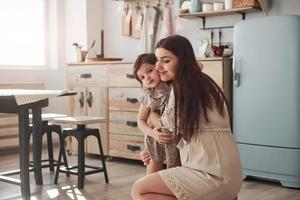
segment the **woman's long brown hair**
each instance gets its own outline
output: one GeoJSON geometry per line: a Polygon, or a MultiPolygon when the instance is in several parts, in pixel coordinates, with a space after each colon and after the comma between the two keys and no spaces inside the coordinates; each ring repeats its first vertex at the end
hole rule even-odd
{"type": "Polygon", "coordinates": [[[191,43],[184,37],[178,35],[174,35],[163,39],[158,42],[156,48],[163,48],[171,52],[178,57],[178,64],[176,68],[175,77],[173,81],[173,85],[175,96],[175,115],[176,125],[175,130],[178,130],[182,135],[185,140],[189,141],[195,132],[196,133],[199,127],[199,121],[202,114],[207,122],[209,122],[208,113],[208,109],[211,110],[216,107],[218,112],[224,117],[224,102],[226,102],[225,96],[220,88],[211,78],[201,71],[197,62],[195,56],[191,43]]]}

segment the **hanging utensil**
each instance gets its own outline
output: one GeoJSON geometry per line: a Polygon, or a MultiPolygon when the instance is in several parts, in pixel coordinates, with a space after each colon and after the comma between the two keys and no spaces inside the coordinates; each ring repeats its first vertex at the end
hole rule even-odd
{"type": "Polygon", "coordinates": [[[213,45],[213,40],[214,34],[213,30],[211,30],[211,48],[213,45]]]}
{"type": "Polygon", "coordinates": [[[221,39],[222,33],[220,28],[219,30],[219,42],[218,46],[213,46],[213,51],[215,56],[223,56],[224,46],[221,45],[221,39]]]}
{"type": "Polygon", "coordinates": [[[221,38],[222,34],[221,29],[219,29],[219,47],[221,47],[221,38]]]}
{"type": "Polygon", "coordinates": [[[213,30],[211,30],[210,35],[211,36],[210,41],[210,45],[208,45],[205,51],[205,56],[208,57],[213,57],[214,56],[213,47],[213,40],[214,34],[213,30]]]}

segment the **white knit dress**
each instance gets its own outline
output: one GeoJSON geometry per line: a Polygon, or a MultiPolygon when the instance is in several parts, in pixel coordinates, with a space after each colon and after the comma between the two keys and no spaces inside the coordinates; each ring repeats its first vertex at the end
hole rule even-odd
{"type": "MultiPolygon", "coordinates": [[[[168,169],[160,171],[159,173],[165,183],[178,200],[232,200],[238,193],[242,184],[242,170],[239,155],[235,141],[230,129],[228,113],[225,106],[224,110],[226,114],[223,118],[216,110],[209,112],[208,115],[210,122],[208,123],[200,119],[200,127],[197,133],[193,136],[189,142],[181,139],[177,145],[177,148],[179,148],[182,166],[168,169]]],[[[172,90],[169,101],[161,118],[161,123],[163,126],[171,131],[175,131],[174,128],[175,111],[174,106],[174,94],[172,90]]]]}

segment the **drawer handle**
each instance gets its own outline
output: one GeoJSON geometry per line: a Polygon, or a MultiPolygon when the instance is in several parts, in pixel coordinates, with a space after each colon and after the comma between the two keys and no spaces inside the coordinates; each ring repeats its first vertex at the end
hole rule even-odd
{"type": "Polygon", "coordinates": [[[91,109],[93,101],[93,97],[92,92],[89,92],[86,100],[88,105],[88,107],[90,107],[91,109]]]}
{"type": "Polygon", "coordinates": [[[138,99],[136,98],[129,98],[127,97],[126,101],[132,103],[137,103],[138,101],[138,99]]]}
{"type": "Polygon", "coordinates": [[[138,126],[137,122],[132,121],[128,121],[126,122],[127,126],[136,127],[138,126]]]}
{"type": "Polygon", "coordinates": [[[127,149],[133,151],[140,151],[141,149],[141,147],[137,145],[131,145],[127,144],[127,149]]]}
{"type": "Polygon", "coordinates": [[[81,109],[84,105],[84,93],[82,92],[80,92],[79,102],[80,104],[81,109]]]}
{"type": "Polygon", "coordinates": [[[86,74],[81,74],[80,77],[83,78],[92,78],[92,74],[88,73],[84,73],[86,74]]]}
{"type": "Polygon", "coordinates": [[[128,74],[127,72],[126,77],[130,79],[135,79],[135,75],[133,74],[128,74]]]}

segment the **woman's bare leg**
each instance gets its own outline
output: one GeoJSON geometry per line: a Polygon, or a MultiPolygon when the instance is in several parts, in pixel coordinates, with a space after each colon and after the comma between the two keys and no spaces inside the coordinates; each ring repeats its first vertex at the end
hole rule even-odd
{"type": "Polygon", "coordinates": [[[146,174],[150,174],[156,172],[157,172],[163,169],[163,164],[161,163],[157,163],[155,162],[151,159],[149,163],[146,167],[146,174]]]}
{"type": "Polygon", "coordinates": [[[134,200],[151,200],[155,199],[164,200],[176,200],[176,198],[164,182],[158,172],[154,172],[156,173],[149,174],[135,182],[133,186],[131,194],[134,200]]]}

